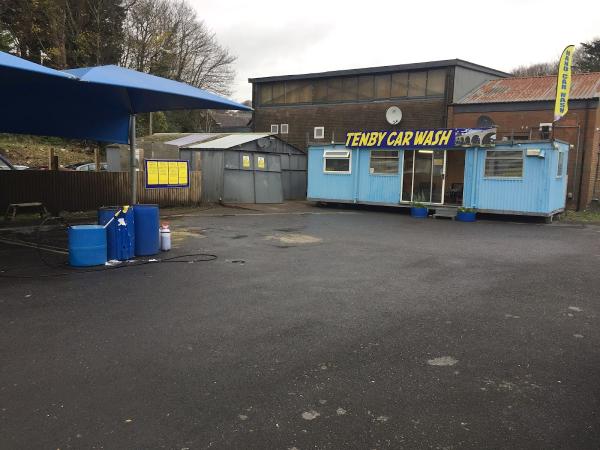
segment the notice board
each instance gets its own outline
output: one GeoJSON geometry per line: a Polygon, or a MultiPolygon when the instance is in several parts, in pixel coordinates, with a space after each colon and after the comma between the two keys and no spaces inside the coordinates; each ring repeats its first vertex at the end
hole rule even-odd
{"type": "Polygon", "coordinates": [[[189,187],[189,162],[180,160],[162,160],[146,159],[145,164],[146,182],[145,187],[149,189],[160,188],[182,188],[189,187]]]}

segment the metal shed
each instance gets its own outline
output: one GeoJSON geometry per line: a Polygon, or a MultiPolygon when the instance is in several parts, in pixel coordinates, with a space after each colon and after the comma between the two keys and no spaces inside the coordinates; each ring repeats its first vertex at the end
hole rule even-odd
{"type": "Polygon", "coordinates": [[[306,198],[307,158],[305,153],[275,136],[268,133],[204,133],[185,136],[165,143],[179,147],[180,158],[190,161],[191,170],[202,171],[202,202],[252,203],[280,203],[286,200],[300,200],[306,198]]]}

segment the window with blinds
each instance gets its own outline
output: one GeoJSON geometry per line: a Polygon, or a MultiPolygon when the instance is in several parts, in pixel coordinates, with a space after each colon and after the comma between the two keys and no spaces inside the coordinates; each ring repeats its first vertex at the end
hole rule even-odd
{"type": "Polygon", "coordinates": [[[370,174],[398,174],[399,158],[399,151],[377,150],[372,150],[370,156],[370,174]]]}
{"type": "Polygon", "coordinates": [[[524,162],[523,155],[523,151],[510,151],[486,150],[485,167],[485,177],[498,178],[523,178],[523,173],[524,162]]]}
{"type": "Polygon", "coordinates": [[[557,174],[556,176],[558,177],[562,177],[563,175],[564,163],[564,159],[565,153],[561,151],[559,151],[558,155],[557,174]]]}

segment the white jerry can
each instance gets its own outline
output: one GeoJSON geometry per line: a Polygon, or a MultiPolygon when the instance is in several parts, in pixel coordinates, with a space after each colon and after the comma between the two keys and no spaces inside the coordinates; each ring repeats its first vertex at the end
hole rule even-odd
{"type": "Polygon", "coordinates": [[[161,250],[164,251],[169,251],[171,248],[171,232],[168,223],[163,223],[160,229],[160,240],[161,250]]]}

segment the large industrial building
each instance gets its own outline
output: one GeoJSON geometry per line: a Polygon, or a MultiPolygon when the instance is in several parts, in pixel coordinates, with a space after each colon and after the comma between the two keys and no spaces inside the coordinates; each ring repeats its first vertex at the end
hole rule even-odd
{"type": "MultiPolygon", "coordinates": [[[[497,70],[458,59],[306,74],[252,78],[254,116],[253,131],[273,133],[299,148],[305,149],[310,146],[345,142],[347,132],[375,130],[409,130],[431,128],[448,128],[495,127],[498,131],[498,140],[522,141],[555,138],[571,144],[568,166],[567,208],[583,209],[600,204],[600,73],[574,74],[568,114],[553,126],[553,113],[556,90],[556,76],[516,78],[497,70]]],[[[462,182],[459,169],[464,164],[459,154],[449,153],[454,156],[446,162],[444,172],[447,182],[462,182]]]]}
{"type": "Polygon", "coordinates": [[[335,71],[297,75],[276,76],[252,79],[254,117],[253,122],[253,131],[274,133],[298,148],[306,149],[309,144],[343,141],[347,132],[361,130],[415,129],[420,128],[441,128],[447,126],[448,106],[486,81],[510,76],[503,72],[458,59],[378,67],[335,71]],[[402,118],[399,124],[390,124],[386,118],[386,112],[390,106],[396,106],[401,110],[402,118]]]}

